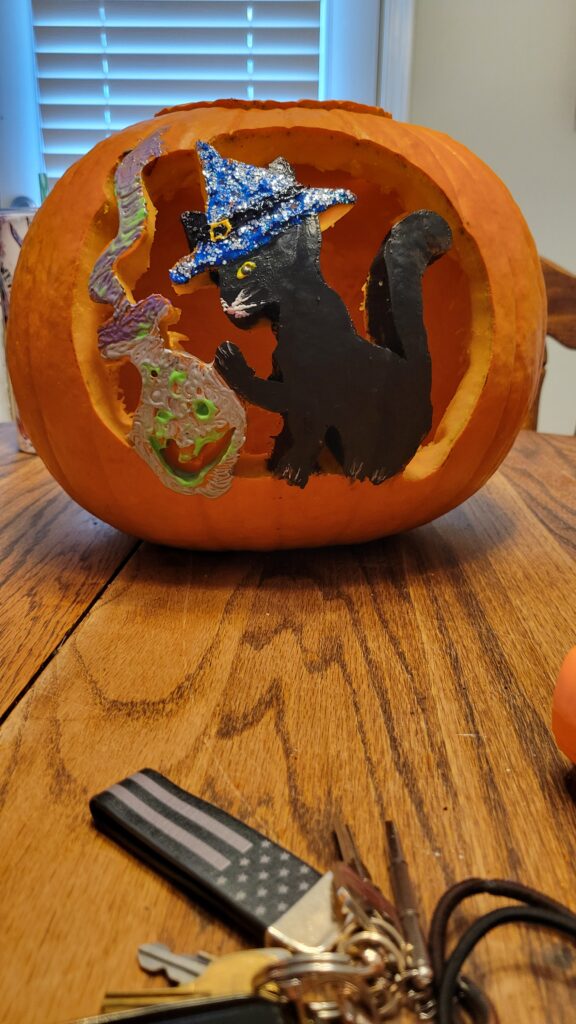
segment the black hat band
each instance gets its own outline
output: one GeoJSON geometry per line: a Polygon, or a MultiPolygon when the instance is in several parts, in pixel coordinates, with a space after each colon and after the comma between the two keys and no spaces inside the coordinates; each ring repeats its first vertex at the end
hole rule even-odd
{"type": "Polygon", "coordinates": [[[181,219],[191,252],[200,244],[207,244],[225,239],[232,231],[237,229],[244,224],[260,217],[282,203],[295,198],[304,190],[301,186],[295,185],[273,196],[263,199],[257,207],[250,207],[244,210],[240,210],[228,217],[216,222],[209,222],[205,213],[194,211],[186,211],[181,214],[181,219]]]}

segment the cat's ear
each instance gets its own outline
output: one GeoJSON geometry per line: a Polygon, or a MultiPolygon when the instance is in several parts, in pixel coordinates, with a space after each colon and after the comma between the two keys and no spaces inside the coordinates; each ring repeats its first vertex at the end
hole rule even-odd
{"type": "Polygon", "coordinates": [[[304,219],[299,227],[298,238],[298,258],[303,259],[317,263],[319,260],[322,241],[322,234],[319,221],[318,216],[314,215],[310,215],[304,219]]]}

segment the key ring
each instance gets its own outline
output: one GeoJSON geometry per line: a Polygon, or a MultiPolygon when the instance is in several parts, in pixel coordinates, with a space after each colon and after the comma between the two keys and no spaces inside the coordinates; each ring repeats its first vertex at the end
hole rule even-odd
{"type": "Polygon", "coordinates": [[[312,1022],[337,1021],[343,1024],[376,1024],[383,1019],[369,982],[378,978],[382,965],[378,957],[373,957],[371,963],[362,964],[354,962],[347,954],[339,952],[323,952],[312,954],[296,954],[288,960],[266,966],[255,976],[253,984],[256,993],[294,1006],[300,1024],[308,1024],[312,1022]]]}

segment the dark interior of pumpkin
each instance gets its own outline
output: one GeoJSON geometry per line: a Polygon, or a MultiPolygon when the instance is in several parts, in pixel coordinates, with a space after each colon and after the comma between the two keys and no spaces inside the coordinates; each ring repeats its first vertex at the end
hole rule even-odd
{"type": "MultiPolygon", "coordinates": [[[[236,343],[258,375],[266,378],[271,373],[275,339],[269,324],[262,321],[248,331],[238,329],[221,309],[218,288],[211,283],[188,294],[177,294],[169,277],[169,269],[189,251],[180,218],[184,210],[204,210],[205,206],[196,154],[192,151],[169,154],[158,159],[145,173],[146,186],[157,213],[155,233],[151,250],[149,268],[139,279],[133,293],[137,301],[157,291],[167,297],[182,315],[174,330],[185,337],[178,341],[186,350],[206,362],[212,362],[217,347],[226,340],[236,343]]],[[[350,189],[357,197],[357,203],[332,227],[323,232],[321,267],[326,282],[343,298],[358,333],[367,338],[363,310],[363,289],[372,260],[394,222],[409,212],[397,189],[337,169],[321,170],[311,164],[292,162],[298,181],[304,185],[350,189]]],[[[424,313],[432,362],[433,427],[424,443],[429,443],[468,366],[471,314],[469,287],[456,248],[426,270],[423,283],[424,313]]],[[[244,453],[269,455],[283,418],[250,404],[247,408],[248,429],[244,453]]],[[[136,409],[140,391],[140,376],[137,368],[126,360],[118,369],[121,398],[128,413],[136,409]]],[[[278,144],[267,140],[269,153],[290,157],[278,144]]],[[[245,152],[237,156],[228,136],[227,154],[246,161],[245,152]]],[[[265,163],[252,156],[253,163],[265,163]]]]}

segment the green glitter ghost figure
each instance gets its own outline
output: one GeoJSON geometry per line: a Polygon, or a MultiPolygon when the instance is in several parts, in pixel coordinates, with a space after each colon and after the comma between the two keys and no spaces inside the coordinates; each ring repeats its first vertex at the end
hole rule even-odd
{"type": "Polygon", "coordinates": [[[187,352],[166,347],[160,325],[173,319],[174,310],[169,301],[157,293],[137,302],[132,302],[115,269],[116,261],[143,236],[148,216],[142,173],[145,166],[162,152],[161,132],[157,131],[142,141],[122,159],[116,171],[114,183],[119,212],[119,228],[116,236],[95,264],[90,280],[90,293],[93,300],[114,305],[114,315],[99,328],[99,347],[103,358],[116,360],[127,357],[140,370],[142,390],[128,439],[140,456],[169,488],[180,493],[217,497],[225,493],[231,486],[235,464],[246,436],[246,417],[242,403],[213,367],[187,352]]]}
{"type": "Polygon", "coordinates": [[[195,493],[216,498],[227,491],[231,484],[234,466],[245,439],[245,413],[241,403],[210,365],[185,352],[175,352],[165,348],[157,338],[150,337],[133,349],[130,358],[140,371],[142,379],[142,394],[134,416],[130,439],[136,450],[169,488],[184,493],[195,493]]]}

